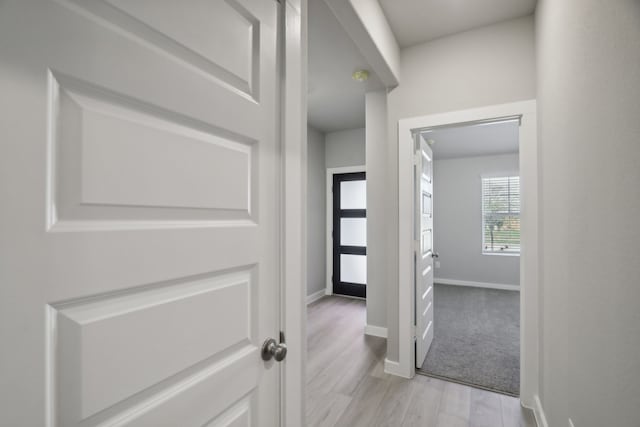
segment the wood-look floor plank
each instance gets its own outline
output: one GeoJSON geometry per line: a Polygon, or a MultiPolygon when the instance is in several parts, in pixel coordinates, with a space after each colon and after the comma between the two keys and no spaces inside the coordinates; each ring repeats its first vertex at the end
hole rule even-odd
{"type": "Polygon", "coordinates": [[[505,427],[536,427],[536,421],[531,410],[526,409],[521,406],[519,399],[510,396],[500,395],[503,425],[505,427]]]}
{"type": "Polygon", "coordinates": [[[379,338],[359,336],[353,339],[333,360],[327,361],[326,366],[314,377],[308,385],[313,390],[328,392],[336,392],[348,395],[353,395],[358,385],[373,367],[377,362],[380,353],[384,351],[385,342],[379,338]]]}
{"type": "Polygon", "coordinates": [[[376,412],[372,426],[379,427],[393,426],[398,424],[398,420],[404,420],[409,407],[416,383],[410,380],[398,377],[386,376],[389,383],[389,387],[381,403],[376,412]]]}
{"type": "Polygon", "coordinates": [[[470,395],[471,395],[469,422],[470,427],[503,427],[503,420],[500,395],[493,393],[489,393],[483,390],[477,389],[471,389],[470,395]]]}
{"type": "Polygon", "coordinates": [[[386,348],[386,340],[373,337],[366,337],[363,330],[366,314],[364,301],[331,296],[323,298],[308,307],[307,414],[307,426],[425,427],[479,427],[483,426],[500,427],[536,427],[531,412],[521,408],[518,399],[420,375],[410,381],[384,373],[383,361],[386,348]]]}
{"type": "Polygon", "coordinates": [[[377,410],[382,402],[390,385],[389,379],[381,379],[369,376],[366,376],[359,385],[357,390],[351,402],[336,424],[336,426],[343,427],[369,427],[373,424],[377,410]]]}
{"type": "Polygon", "coordinates": [[[357,352],[353,352],[345,355],[343,361],[347,358],[352,359],[346,364],[346,368],[342,373],[334,388],[335,392],[352,395],[365,376],[369,375],[374,368],[378,361],[384,354],[386,350],[386,340],[376,337],[365,336],[360,340],[355,341],[360,344],[361,351],[357,352]],[[353,357],[354,354],[359,354],[359,357],[353,357]]]}
{"type": "Polygon", "coordinates": [[[422,376],[416,376],[413,380],[414,386],[410,402],[404,418],[401,423],[401,427],[437,427],[439,409],[442,401],[444,386],[444,382],[436,379],[422,376]]]}
{"type": "Polygon", "coordinates": [[[437,422],[436,427],[469,427],[469,421],[460,417],[443,412],[438,413],[437,422]]]}
{"type": "MultiPolygon", "coordinates": [[[[307,379],[312,380],[318,375],[329,367],[333,361],[341,356],[346,349],[354,345],[354,342],[362,340],[363,336],[364,319],[360,319],[360,316],[355,316],[350,320],[345,323],[337,322],[332,324],[329,320],[324,329],[324,336],[320,336],[314,341],[309,341],[307,351],[308,355],[307,370],[307,379]]],[[[350,360],[360,356],[357,352],[349,357],[350,360]]],[[[349,306],[343,306],[342,309],[349,309],[349,306]]]]}
{"type": "Polygon", "coordinates": [[[339,419],[353,399],[349,396],[342,395],[335,393],[317,393],[307,400],[307,412],[306,414],[307,426],[312,427],[334,427],[339,419]]]}
{"type": "Polygon", "coordinates": [[[446,382],[444,388],[442,401],[440,407],[440,412],[460,418],[467,422],[469,421],[471,401],[471,388],[460,384],[450,382],[446,382]]]}
{"type": "MultiPolygon", "coordinates": [[[[377,362],[369,374],[370,375],[379,378],[386,378],[390,375],[384,372],[384,357],[381,357],[377,362]]],[[[386,339],[385,341],[385,346],[386,344],[386,339]]]]}

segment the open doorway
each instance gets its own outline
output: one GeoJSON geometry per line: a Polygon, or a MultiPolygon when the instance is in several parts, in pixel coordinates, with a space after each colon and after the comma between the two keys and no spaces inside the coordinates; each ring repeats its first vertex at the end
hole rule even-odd
{"type": "MultiPolygon", "coordinates": [[[[414,216],[416,191],[414,171],[416,166],[416,136],[425,130],[432,130],[464,124],[480,124],[515,119],[519,120],[518,133],[518,167],[521,190],[520,199],[521,206],[520,231],[521,242],[519,261],[519,331],[520,355],[519,396],[523,405],[532,406],[535,402],[535,394],[537,389],[538,355],[538,237],[538,161],[536,129],[536,101],[517,102],[403,119],[398,122],[399,149],[398,154],[398,177],[399,217],[407,219],[398,222],[398,252],[399,258],[398,281],[398,363],[385,362],[385,369],[392,369],[400,375],[410,378],[417,373],[416,340],[423,332],[417,322],[419,313],[416,309],[416,270],[415,259],[419,245],[416,239],[414,216]]],[[[475,245],[476,250],[483,250],[482,237],[475,245]]],[[[434,195],[434,205],[437,209],[438,196],[434,195]]],[[[427,142],[428,138],[422,137],[426,146],[431,148],[427,142]]],[[[442,261],[438,275],[445,265],[442,261]]],[[[438,230],[434,228],[433,235],[438,235],[438,230]]],[[[481,218],[481,211],[476,214],[481,218]]]]}
{"type": "Polygon", "coordinates": [[[520,309],[519,305],[520,265],[520,230],[519,117],[476,123],[465,123],[422,129],[416,134],[417,150],[421,155],[416,168],[416,237],[422,249],[416,258],[416,367],[418,373],[458,382],[515,396],[519,394],[520,368],[520,309]]]}

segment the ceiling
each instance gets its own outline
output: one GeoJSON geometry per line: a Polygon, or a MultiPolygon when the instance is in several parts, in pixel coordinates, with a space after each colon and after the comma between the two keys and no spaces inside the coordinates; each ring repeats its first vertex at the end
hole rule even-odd
{"type": "Polygon", "coordinates": [[[457,33],[515,18],[529,15],[534,12],[536,0],[378,0],[387,18],[400,47],[405,47],[435,39],[440,37],[457,33]]]}
{"type": "Polygon", "coordinates": [[[323,0],[309,0],[308,6],[308,123],[313,127],[324,132],[365,127],[365,91],[381,90],[384,86],[375,74],[371,73],[367,82],[363,83],[354,81],[351,76],[354,71],[361,69],[369,69],[367,62],[351,39],[323,0]]]}
{"type": "Polygon", "coordinates": [[[508,122],[480,124],[457,127],[442,128],[422,133],[425,139],[434,141],[432,148],[435,160],[515,153],[519,152],[519,125],[517,121],[508,122]]]}

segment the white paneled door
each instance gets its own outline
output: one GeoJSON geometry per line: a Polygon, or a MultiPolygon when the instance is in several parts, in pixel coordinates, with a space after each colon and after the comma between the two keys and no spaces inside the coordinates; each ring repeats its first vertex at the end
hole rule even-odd
{"type": "Polygon", "coordinates": [[[416,156],[415,181],[416,194],[415,211],[415,233],[416,245],[415,266],[416,294],[415,298],[416,304],[416,366],[421,367],[426,357],[434,337],[433,314],[434,309],[433,304],[434,300],[433,281],[434,276],[433,265],[433,259],[437,256],[433,248],[433,157],[432,150],[421,135],[417,135],[418,147],[416,156]]]}
{"type": "Polygon", "coordinates": [[[261,359],[261,346],[266,338],[279,336],[280,196],[278,4],[275,0],[56,0],[0,2],[0,237],[0,426],[274,426],[280,424],[280,363],[261,359]]]}

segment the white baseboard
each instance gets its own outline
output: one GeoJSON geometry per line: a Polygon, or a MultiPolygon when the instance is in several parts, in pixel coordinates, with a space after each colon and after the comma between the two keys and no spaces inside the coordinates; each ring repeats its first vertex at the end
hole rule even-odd
{"type": "Polygon", "coordinates": [[[311,294],[306,297],[306,304],[308,305],[316,301],[325,296],[325,289],[322,289],[322,290],[315,292],[311,294]]]}
{"type": "Polygon", "coordinates": [[[532,408],[536,422],[538,427],[549,427],[547,420],[538,395],[534,395],[534,407],[532,408]]]}
{"type": "Polygon", "coordinates": [[[400,366],[399,362],[391,361],[385,357],[384,362],[384,372],[388,374],[400,376],[400,366]]]}
{"type": "Polygon", "coordinates": [[[366,324],[364,329],[364,333],[367,335],[384,338],[387,338],[387,328],[382,327],[373,325],[366,324]]]}
{"type": "Polygon", "coordinates": [[[449,285],[462,286],[475,287],[495,289],[504,290],[515,291],[519,291],[520,289],[519,285],[506,284],[502,284],[483,282],[468,281],[451,279],[439,278],[434,278],[434,283],[449,285]]]}
{"type": "Polygon", "coordinates": [[[399,376],[405,378],[410,378],[409,376],[402,371],[399,362],[392,361],[386,358],[385,357],[384,364],[384,372],[391,375],[399,376]]]}

